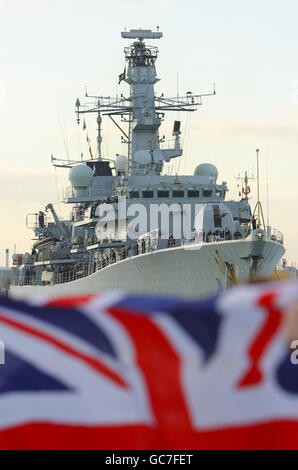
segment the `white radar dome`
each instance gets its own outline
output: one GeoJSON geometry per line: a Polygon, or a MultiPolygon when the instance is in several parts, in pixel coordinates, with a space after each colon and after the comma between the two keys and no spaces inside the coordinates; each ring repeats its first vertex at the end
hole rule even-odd
{"type": "Polygon", "coordinates": [[[69,180],[73,188],[78,189],[82,189],[90,187],[92,183],[93,175],[91,168],[86,165],[82,164],[80,164],[73,167],[72,168],[69,173],[69,180]]]}
{"type": "Polygon", "coordinates": [[[123,155],[116,155],[115,162],[115,167],[117,171],[126,171],[128,167],[128,160],[127,156],[123,155]]]}
{"type": "Polygon", "coordinates": [[[134,154],[134,158],[137,164],[144,166],[150,164],[151,162],[151,155],[149,151],[145,150],[139,150],[134,154]]]}
{"type": "Polygon", "coordinates": [[[212,164],[208,163],[201,163],[203,164],[199,164],[195,169],[194,174],[196,176],[208,176],[214,178],[214,181],[215,183],[218,177],[218,171],[216,167],[212,164]]]}

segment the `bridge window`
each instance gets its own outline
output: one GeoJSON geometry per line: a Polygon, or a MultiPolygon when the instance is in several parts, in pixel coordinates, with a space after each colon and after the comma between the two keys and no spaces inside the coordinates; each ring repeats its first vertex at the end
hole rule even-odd
{"type": "Polygon", "coordinates": [[[203,197],[212,197],[213,192],[211,191],[213,190],[203,190],[203,197]]]}
{"type": "Polygon", "coordinates": [[[135,199],[139,198],[139,191],[130,191],[129,195],[130,199],[135,199]]]}
{"type": "Polygon", "coordinates": [[[173,190],[173,194],[172,192],[174,198],[184,198],[184,191],[182,190],[173,190]]]}
{"type": "Polygon", "coordinates": [[[200,192],[197,190],[189,190],[188,193],[188,197],[198,197],[200,196],[200,192]]]}
{"type": "Polygon", "coordinates": [[[168,198],[169,196],[169,191],[163,190],[159,190],[157,194],[159,198],[168,198]]]}
{"type": "Polygon", "coordinates": [[[147,191],[143,191],[142,196],[143,194],[143,198],[153,198],[154,196],[154,192],[149,190],[147,191]]]}
{"type": "Polygon", "coordinates": [[[216,197],[217,197],[221,198],[222,196],[222,191],[220,190],[216,190],[216,197]]]}

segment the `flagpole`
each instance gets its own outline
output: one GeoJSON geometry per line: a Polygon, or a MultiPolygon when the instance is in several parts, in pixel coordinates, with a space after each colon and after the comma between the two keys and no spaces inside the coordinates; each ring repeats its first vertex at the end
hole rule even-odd
{"type": "MultiPolygon", "coordinates": [[[[101,144],[102,140],[101,133],[101,124],[102,120],[100,111],[98,111],[97,118],[97,122],[98,126],[97,131],[97,144],[98,160],[100,161],[102,160],[101,151],[101,144]]],[[[98,101],[98,107],[100,103],[98,101]]]]}
{"type": "Polygon", "coordinates": [[[256,149],[257,159],[257,190],[258,208],[258,213],[257,211],[258,217],[258,226],[259,228],[261,224],[260,209],[260,185],[259,168],[259,149],[256,149]]]}

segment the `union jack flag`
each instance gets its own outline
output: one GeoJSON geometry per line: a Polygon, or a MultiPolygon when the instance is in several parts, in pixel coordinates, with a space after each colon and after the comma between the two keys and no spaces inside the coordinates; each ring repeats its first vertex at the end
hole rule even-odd
{"type": "Polygon", "coordinates": [[[298,365],[291,364],[289,347],[285,338],[283,319],[286,308],[298,298],[298,284],[289,282],[235,287],[210,299],[200,301],[150,296],[131,296],[120,293],[52,300],[48,299],[19,302],[4,297],[0,298],[0,339],[5,345],[5,364],[0,365],[0,449],[269,449],[298,448],[298,365]]]}

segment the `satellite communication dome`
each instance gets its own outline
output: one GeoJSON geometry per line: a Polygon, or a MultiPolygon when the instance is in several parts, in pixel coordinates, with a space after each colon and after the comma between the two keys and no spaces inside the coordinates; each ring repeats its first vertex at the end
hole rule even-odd
{"type": "Polygon", "coordinates": [[[151,155],[149,151],[147,150],[139,150],[134,154],[134,158],[136,162],[136,163],[142,166],[145,166],[151,163],[151,155]]]}
{"type": "Polygon", "coordinates": [[[115,162],[115,167],[117,171],[126,171],[128,167],[128,160],[127,156],[123,155],[116,155],[115,162]]]}
{"type": "Polygon", "coordinates": [[[93,173],[91,169],[91,168],[86,165],[82,164],[78,164],[71,168],[70,172],[69,173],[69,180],[73,188],[78,189],[82,189],[90,187],[92,183],[93,177],[93,173]]]}
{"type": "Polygon", "coordinates": [[[212,164],[208,163],[201,163],[203,164],[199,164],[195,169],[194,174],[196,176],[208,176],[213,178],[215,183],[218,177],[218,171],[216,167],[212,164]]]}

